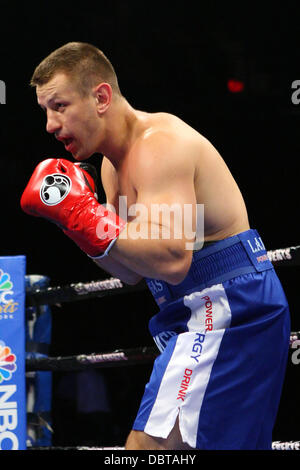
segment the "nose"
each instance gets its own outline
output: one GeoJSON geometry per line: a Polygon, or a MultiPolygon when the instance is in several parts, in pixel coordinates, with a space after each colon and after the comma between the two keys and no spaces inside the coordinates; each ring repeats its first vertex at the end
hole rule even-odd
{"type": "Polygon", "coordinates": [[[61,127],[62,126],[61,122],[60,117],[55,111],[49,110],[47,110],[47,120],[46,129],[48,133],[54,133],[58,131],[61,127]]]}

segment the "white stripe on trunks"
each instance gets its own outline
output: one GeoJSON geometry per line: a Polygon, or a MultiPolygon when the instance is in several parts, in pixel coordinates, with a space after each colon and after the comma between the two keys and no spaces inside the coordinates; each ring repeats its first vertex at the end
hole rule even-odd
{"type": "Polygon", "coordinates": [[[187,326],[190,331],[182,334],[171,340],[176,342],[172,355],[167,366],[159,388],[158,394],[144,430],[147,434],[158,437],[167,438],[175,423],[179,412],[179,425],[183,441],[195,448],[196,446],[199,417],[201,408],[213,365],[217,357],[225,329],[230,325],[231,317],[231,312],[226,293],[221,283],[211,287],[184,297],[184,304],[191,309],[192,314],[187,326]],[[211,329],[205,334],[208,324],[211,329]],[[205,324],[208,316],[210,318],[209,323],[205,324]]]}

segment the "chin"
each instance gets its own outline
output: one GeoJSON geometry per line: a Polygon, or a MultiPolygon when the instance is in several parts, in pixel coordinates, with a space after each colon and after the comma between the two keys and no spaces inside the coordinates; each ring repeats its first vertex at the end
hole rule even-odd
{"type": "Polygon", "coordinates": [[[73,158],[77,161],[84,161],[91,157],[93,155],[91,154],[78,154],[74,153],[76,154],[72,154],[73,158]]]}
{"type": "Polygon", "coordinates": [[[87,160],[89,157],[85,157],[73,155],[73,158],[77,161],[79,162],[87,160]]]}

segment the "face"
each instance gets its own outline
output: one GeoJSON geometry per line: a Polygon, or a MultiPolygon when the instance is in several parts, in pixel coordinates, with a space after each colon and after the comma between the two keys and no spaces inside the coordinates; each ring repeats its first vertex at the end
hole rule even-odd
{"type": "Polygon", "coordinates": [[[64,144],[66,150],[72,154],[75,159],[79,161],[87,159],[98,150],[100,131],[99,127],[100,123],[99,117],[97,111],[96,100],[92,93],[85,97],[81,96],[69,77],[61,73],[56,75],[47,83],[41,86],[37,86],[36,90],[38,103],[46,113],[47,117],[47,121],[46,130],[64,144]]]}

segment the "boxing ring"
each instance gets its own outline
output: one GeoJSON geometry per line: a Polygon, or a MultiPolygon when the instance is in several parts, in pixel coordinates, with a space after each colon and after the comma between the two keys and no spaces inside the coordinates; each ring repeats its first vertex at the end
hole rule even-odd
{"type": "MultiPolygon", "coordinates": [[[[119,279],[113,278],[83,283],[75,283],[63,286],[50,287],[48,276],[26,275],[26,260],[24,256],[0,257],[0,298],[1,302],[0,313],[0,450],[124,450],[123,445],[119,443],[101,447],[76,446],[56,447],[51,445],[53,432],[51,418],[51,398],[52,374],[59,372],[79,371],[97,368],[109,368],[151,364],[160,353],[157,347],[142,346],[130,349],[117,349],[89,354],[52,357],[48,355],[51,341],[51,306],[72,302],[76,302],[128,294],[133,295],[147,288],[143,283],[133,286],[124,285],[119,279]],[[16,314],[18,307],[25,317],[16,314]],[[1,327],[14,324],[11,329],[1,327]]],[[[267,251],[269,258],[275,267],[300,266],[300,246],[267,251]]],[[[273,441],[272,450],[300,450],[300,440],[293,441],[273,441]]],[[[290,352],[300,361],[300,355],[297,350],[300,349],[300,333],[296,327],[290,336],[290,352]]]]}

